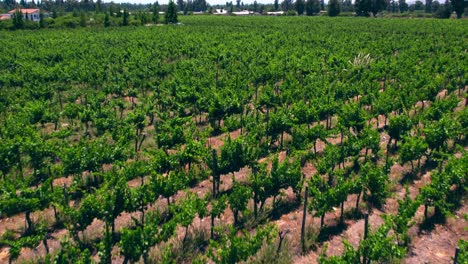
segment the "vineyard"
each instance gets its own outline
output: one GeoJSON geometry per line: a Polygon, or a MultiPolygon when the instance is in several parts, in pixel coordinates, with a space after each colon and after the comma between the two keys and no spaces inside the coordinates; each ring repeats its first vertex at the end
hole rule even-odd
{"type": "Polygon", "coordinates": [[[180,25],[2,32],[0,43],[0,263],[422,263],[452,263],[457,249],[458,264],[468,262],[468,153],[468,116],[467,101],[468,87],[467,20],[337,18],[319,17],[240,17],[182,16],[180,25]]]}

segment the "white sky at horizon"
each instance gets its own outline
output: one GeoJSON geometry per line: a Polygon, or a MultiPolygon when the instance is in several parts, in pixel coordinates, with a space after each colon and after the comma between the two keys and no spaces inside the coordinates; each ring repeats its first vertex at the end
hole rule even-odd
{"type": "MultiPolygon", "coordinates": [[[[166,4],[170,1],[168,0],[113,0],[114,3],[123,3],[142,4],[146,4],[153,3],[157,1],[161,4],[166,4]]],[[[225,5],[226,1],[227,0],[205,0],[211,5],[225,5]]],[[[273,4],[275,0],[257,0],[258,5],[259,4],[273,4]]],[[[240,1],[245,3],[243,4],[251,4],[255,1],[253,0],[242,0],[240,1]]],[[[226,2],[230,2],[232,1],[235,6],[236,4],[236,0],[235,0],[230,0],[226,2]]],[[[109,0],[105,0],[102,2],[108,3],[112,2],[109,0]]],[[[284,0],[278,0],[280,4],[284,0]]],[[[324,1],[328,3],[328,0],[324,1]]],[[[173,1],[176,2],[176,0],[173,1]]]]}
{"type": "MultiPolygon", "coordinates": [[[[146,4],[153,3],[157,1],[161,4],[166,4],[170,1],[168,0],[111,0],[103,0],[103,2],[108,3],[112,2],[117,3],[123,3],[142,4],[146,4]]],[[[225,5],[226,2],[228,2],[232,1],[235,6],[236,4],[236,0],[205,0],[211,5],[225,5]]],[[[257,0],[258,5],[259,4],[273,4],[275,0],[257,0]]],[[[255,1],[253,0],[241,0],[245,5],[251,4],[255,1]]],[[[406,0],[407,3],[410,4],[414,3],[417,0],[406,0]]],[[[445,1],[443,0],[437,0],[442,3],[445,1]]],[[[278,0],[279,4],[280,3],[284,0],[278,0]]],[[[328,3],[329,0],[325,0],[325,3],[328,3]]],[[[426,2],[423,0],[419,0],[424,3],[426,2]]],[[[352,0],[353,4],[355,0],[352,0]]],[[[394,1],[398,2],[397,0],[394,1]]],[[[176,0],[173,1],[176,2],[176,0]]],[[[293,0],[294,3],[295,0],[293,0]]]]}

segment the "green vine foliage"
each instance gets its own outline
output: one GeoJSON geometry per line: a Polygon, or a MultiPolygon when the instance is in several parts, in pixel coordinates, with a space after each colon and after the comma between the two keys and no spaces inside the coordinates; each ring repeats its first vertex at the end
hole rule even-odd
{"type": "Polygon", "coordinates": [[[228,264],[246,260],[250,256],[254,255],[261,247],[265,243],[271,243],[274,236],[273,235],[276,229],[274,225],[266,225],[265,227],[257,229],[256,233],[254,235],[250,235],[246,230],[242,236],[237,236],[237,230],[231,227],[228,233],[219,239],[219,241],[210,241],[209,256],[217,263],[228,264]]]}
{"type": "MultiPolygon", "coordinates": [[[[466,61],[466,20],[409,20],[306,17],[252,17],[182,16],[177,18],[183,24],[148,27],[93,27],[106,19],[106,26],[149,23],[149,12],[119,12],[113,3],[105,13],[96,12],[96,21],[89,20],[91,13],[60,16],[56,10],[53,18],[44,19],[45,27],[77,26],[80,18],[86,27],[69,30],[2,31],[2,51],[0,57],[0,218],[23,215],[28,227],[16,237],[8,230],[0,243],[9,248],[11,261],[17,259],[23,247],[35,247],[61,228],[71,237],[64,240],[55,262],[89,263],[94,258],[109,264],[119,253],[127,262],[151,262],[150,250],[177,239],[179,228],[190,234],[198,216],[202,227],[209,216],[212,233],[208,250],[204,238],[200,256],[186,261],[229,263],[244,261],[257,252],[263,243],[272,243],[276,231],[273,225],[259,226],[255,232],[242,230],[242,222],[248,226],[252,208],[255,216],[269,218],[300,204],[304,185],[309,187],[308,212],[321,218],[339,206],[346,212],[350,194],[356,194],[355,215],[361,215],[360,202],[364,200],[369,210],[382,205],[391,197],[392,185],[389,176],[395,161],[405,164],[417,162],[413,172],[427,172],[431,179],[413,200],[406,196],[399,201],[398,215],[385,216],[385,225],[370,233],[356,250],[348,244],[342,257],[320,258],[320,262],[359,263],[365,254],[371,262],[388,262],[402,257],[410,241],[408,229],[415,224],[414,213],[418,205],[425,205],[427,220],[449,217],[460,207],[467,190],[466,152],[467,132],[466,87],[467,73],[462,62],[466,61]],[[83,237],[90,227],[102,221],[104,226],[95,238],[83,237]],[[226,210],[233,210],[238,225],[225,228],[221,220],[231,215],[226,210]],[[40,224],[35,216],[54,212],[54,223],[40,224]],[[116,222],[124,214],[132,219],[116,230],[116,222]],[[296,196],[294,204],[280,198],[291,190],[296,196]],[[227,177],[235,178],[233,188],[221,182],[227,177]],[[312,166],[318,171],[307,181],[312,166]],[[275,213],[264,214],[271,204],[275,213]],[[199,189],[209,194],[199,197],[199,189]]],[[[176,4],[172,2],[164,22],[175,24],[176,4]]],[[[317,13],[318,1],[306,1],[306,14],[317,13]]],[[[159,6],[155,3],[150,10],[152,23],[159,22],[159,6]]],[[[167,249],[158,260],[174,261],[173,251],[167,249]]],[[[368,9],[358,13],[365,15],[373,10],[368,9]]]]}
{"type": "Polygon", "coordinates": [[[333,264],[356,263],[363,263],[362,260],[366,260],[365,264],[372,263],[372,262],[383,263],[395,261],[404,257],[406,251],[404,247],[399,246],[395,241],[395,238],[389,234],[391,227],[387,220],[386,222],[373,232],[369,232],[368,237],[360,242],[358,249],[355,248],[345,240],[343,243],[345,247],[345,252],[340,256],[335,256],[328,258],[326,256],[326,246],[323,250],[319,258],[319,263],[333,264]]]}

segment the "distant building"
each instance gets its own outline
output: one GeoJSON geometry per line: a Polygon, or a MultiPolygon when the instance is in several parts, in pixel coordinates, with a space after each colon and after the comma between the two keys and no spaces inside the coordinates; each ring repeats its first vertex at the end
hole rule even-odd
{"type": "Polygon", "coordinates": [[[7,20],[12,18],[12,15],[7,13],[8,14],[0,14],[0,20],[7,20]]]}
{"type": "Polygon", "coordinates": [[[284,15],[284,11],[277,11],[275,12],[267,12],[267,15],[284,15]]]}
{"type": "MultiPolygon", "coordinates": [[[[40,9],[18,9],[21,12],[23,16],[23,19],[28,20],[35,21],[39,21],[40,19],[40,9]]],[[[6,14],[4,15],[9,15],[9,18],[4,17],[6,18],[4,19],[11,19],[13,15],[17,10],[17,9],[15,9],[10,11],[6,14]]],[[[44,13],[44,18],[48,17],[48,13],[44,13]]],[[[1,19],[3,19],[3,14],[0,18],[1,19]]]]}
{"type": "Polygon", "coordinates": [[[244,11],[233,12],[231,13],[238,16],[253,15],[254,13],[253,11],[243,10],[244,11]]]}
{"type": "Polygon", "coordinates": [[[228,13],[226,9],[215,9],[215,13],[214,11],[213,14],[218,15],[227,15],[228,13]]]}

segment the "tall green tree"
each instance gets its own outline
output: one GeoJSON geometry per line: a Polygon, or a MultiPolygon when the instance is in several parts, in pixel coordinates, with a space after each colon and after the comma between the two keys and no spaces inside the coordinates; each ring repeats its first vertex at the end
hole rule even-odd
{"type": "Polygon", "coordinates": [[[298,14],[298,15],[302,15],[304,13],[305,5],[303,0],[296,0],[295,4],[296,10],[298,14]]]}
{"type": "Polygon", "coordinates": [[[253,10],[254,12],[258,12],[258,5],[257,1],[254,1],[253,6],[253,10]]]}
{"type": "Polygon", "coordinates": [[[165,17],[165,23],[168,24],[175,24],[178,22],[177,13],[177,7],[175,3],[171,0],[168,5],[167,12],[166,10],[165,17]]]}
{"type": "Polygon", "coordinates": [[[371,4],[371,0],[356,0],[355,3],[355,11],[358,16],[369,16],[371,4]]]}
{"type": "Polygon", "coordinates": [[[330,0],[328,4],[328,15],[332,17],[339,15],[340,11],[340,5],[338,1],[339,0],[330,0]]]}
{"type": "Polygon", "coordinates": [[[449,1],[447,0],[446,0],[444,4],[443,5],[441,4],[439,5],[435,15],[438,18],[446,19],[450,17],[452,11],[451,9],[452,7],[449,1]]]}
{"type": "Polygon", "coordinates": [[[129,24],[129,14],[127,9],[124,9],[123,16],[122,25],[124,26],[128,26],[129,24]]]}
{"type": "Polygon", "coordinates": [[[105,14],[104,23],[104,27],[109,27],[110,25],[110,21],[109,14],[107,13],[105,14]]]}
{"type": "Polygon", "coordinates": [[[86,14],[83,12],[81,12],[80,15],[80,26],[82,27],[86,27],[86,14]]]}
{"type": "Polygon", "coordinates": [[[159,20],[159,4],[160,3],[156,2],[153,4],[152,11],[152,22],[155,24],[157,24],[159,20]]]}
{"type": "Polygon", "coordinates": [[[414,10],[419,11],[425,10],[424,9],[424,3],[423,5],[422,1],[416,1],[414,5],[414,10]]]}
{"type": "Polygon", "coordinates": [[[466,1],[464,0],[451,0],[452,8],[453,12],[454,10],[456,14],[458,19],[462,18],[463,12],[464,14],[465,7],[467,7],[468,6],[466,1]]]}
{"type": "Polygon", "coordinates": [[[432,11],[431,9],[432,3],[434,1],[430,0],[426,0],[425,3],[425,12],[427,13],[431,13],[432,11]]]}
{"type": "Polygon", "coordinates": [[[433,1],[431,5],[431,13],[436,13],[438,10],[440,6],[440,5],[439,1],[435,0],[437,1],[433,1]]]}
{"type": "Polygon", "coordinates": [[[13,25],[15,29],[20,29],[24,27],[24,23],[23,16],[20,10],[18,8],[14,13],[12,17],[12,19],[13,25]]]}
{"type": "Polygon", "coordinates": [[[114,16],[115,12],[114,11],[114,5],[111,3],[109,6],[109,14],[111,17],[114,16]]]}
{"type": "Polygon", "coordinates": [[[177,6],[179,10],[184,10],[187,6],[188,4],[183,0],[177,0],[177,6]]]}
{"type": "Polygon", "coordinates": [[[40,17],[39,23],[39,27],[41,28],[45,28],[46,27],[46,23],[44,19],[44,13],[40,12],[39,18],[40,17]]]}
{"type": "Polygon", "coordinates": [[[387,4],[385,0],[371,0],[371,6],[370,10],[372,13],[374,17],[380,12],[384,10],[385,10],[387,4]]]}
{"type": "Polygon", "coordinates": [[[292,0],[283,0],[281,3],[281,7],[284,12],[286,12],[295,8],[294,7],[292,0]]]}
{"type": "Polygon", "coordinates": [[[400,13],[403,13],[408,11],[408,5],[405,0],[399,0],[398,6],[399,6],[400,13]]]}
{"type": "Polygon", "coordinates": [[[320,2],[317,0],[307,0],[305,4],[305,11],[307,16],[310,16],[318,14],[320,11],[320,2]]]}

